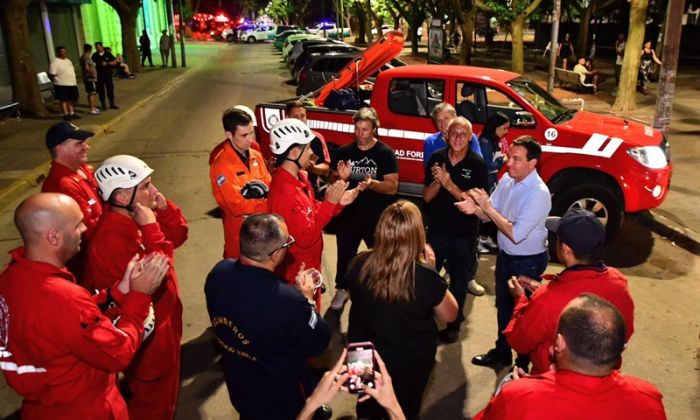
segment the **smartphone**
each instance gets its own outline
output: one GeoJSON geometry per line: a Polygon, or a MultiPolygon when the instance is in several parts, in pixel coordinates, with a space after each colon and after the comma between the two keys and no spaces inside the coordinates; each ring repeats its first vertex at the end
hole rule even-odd
{"type": "Polygon", "coordinates": [[[349,377],[345,384],[349,392],[353,394],[363,394],[367,387],[372,388],[375,386],[374,378],[375,362],[373,353],[374,347],[371,342],[348,343],[345,363],[349,377]]]}

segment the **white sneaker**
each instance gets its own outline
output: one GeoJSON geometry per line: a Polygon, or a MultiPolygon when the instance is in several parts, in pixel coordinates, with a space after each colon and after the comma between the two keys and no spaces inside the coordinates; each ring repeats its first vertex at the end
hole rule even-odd
{"type": "Polygon", "coordinates": [[[498,246],[496,242],[490,237],[486,236],[480,236],[479,239],[479,243],[480,243],[489,248],[495,249],[499,247],[498,246]]]}
{"type": "Polygon", "coordinates": [[[348,295],[348,291],[344,289],[336,289],[335,294],[330,304],[330,308],[334,310],[342,310],[345,304],[349,297],[348,295]]]}
{"type": "Polygon", "coordinates": [[[476,296],[480,296],[484,295],[485,291],[484,287],[478,283],[473,279],[468,282],[468,292],[476,296]]]}
{"type": "Polygon", "coordinates": [[[490,249],[485,246],[480,242],[478,245],[477,250],[479,254],[486,254],[490,253],[490,249]]]}

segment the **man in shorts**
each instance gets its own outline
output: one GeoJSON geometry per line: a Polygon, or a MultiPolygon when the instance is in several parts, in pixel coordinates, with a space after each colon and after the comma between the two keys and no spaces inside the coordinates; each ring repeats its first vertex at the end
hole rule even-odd
{"type": "Polygon", "coordinates": [[[83,81],[88,98],[88,101],[90,109],[89,114],[95,115],[100,113],[99,109],[96,105],[96,98],[97,94],[96,89],[96,84],[97,74],[94,61],[92,59],[92,44],[84,44],[84,50],[83,54],[80,58],[80,63],[83,77],[83,81]]]}
{"type": "Polygon", "coordinates": [[[67,57],[67,53],[66,48],[59,45],[56,49],[56,57],[51,63],[49,69],[49,75],[54,85],[55,96],[61,103],[63,114],[63,119],[67,121],[79,118],[75,113],[74,108],[74,104],[78,99],[78,95],[77,80],[74,67],[71,61],[67,57]]]}

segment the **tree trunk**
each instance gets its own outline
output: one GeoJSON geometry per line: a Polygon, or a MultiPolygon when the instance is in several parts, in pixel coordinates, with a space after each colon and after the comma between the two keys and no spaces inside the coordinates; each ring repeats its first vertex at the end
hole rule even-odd
{"type": "Polygon", "coordinates": [[[578,39],[577,48],[576,47],[577,57],[587,56],[588,37],[589,35],[590,22],[594,6],[594,2],[593,0],[589,2],[587,9],[586,7],[583,12],[580,19],[578,39]]]}
{"type": "Polygon", "coordinates": [[[27,11],[29,0],[1,0],[0,5],[0,23],[3,29],[7,48],[8,61],[14,101],[19,102],[20,109],[34,115],[41,117],[48,117],[48,112],[42,100],[37,80],[36,69],[30,49],[28,24],[27,19],[27,11]]]}
{"type": "Polygon", "coordinates": [[[361,4],[357,0],[353,5],[358,23],[358,31],[356,39],[356,43],[362,45],[367,43],[365,36],[366,28],[366,23],[367,17],[361,4]]]}
{"type": "Polygon", "coordinates": [[[471,65],[471,54],[473,42],[473,34],[475,23],[476,7],[472,7],[467,12],[463,14],[464,20],[459,24],[462,31],[462,40],[459,53],[459,64],[464,65],[471,65]]]}
{"type": "Polygon", "coordinates": [[[422,20],[420,16],[413,12],[412,17],[411,28],[411,37],[412,35],[411,44],[411,50],[414,55],[418,54],[418,46],[419,38],[417,34],[418,27],[422,25],[422,20]]]}
{"type": "MultiPolygon", "coordinates": [[[[138,72],[140,69],[140,58],[139,51],[137,47],[136,32],[136,25],[138,14],[138,10],[128,9],[130,10],[117,11],[120,19],[122,34],[122,43],[123,49],[122,53],[126,58],[131,72],[138,72]]],[[[174,49],[174,44],[172,48],[174,49]]]]}
{"type": "Polygon", "coordinates": [[[621,112],[632,111],[636,109],[636,91],[637,81],[641,52],[641,47],[643,43],[645,34],[645,27],[647,12],[648,0],[632,0],[630,4],[630,21],[623,62],[620,81],[618,88],[615,102],[612,108],[615,111],[621,112]]]}
{"type": "MultiPolygon", "coordinates": [[[[369,17],[374,24],[377,29],[377,33],[375,37],[377,39],[381,38],[382,32],[383,18],[373,11],[371,5],[371,0],[366,0],[365,6],[369,17]]],[[[370,26],[369,34],[371,35],[371,24],[370,26]]]]}
{"type": "Polygon", "coordinates": [[[523,32],[525,16],[522,14],[516,16],[511,24],[512,32],[512,71],[516,73],[523,74],[524,72],[524,55],[523,32]]]}

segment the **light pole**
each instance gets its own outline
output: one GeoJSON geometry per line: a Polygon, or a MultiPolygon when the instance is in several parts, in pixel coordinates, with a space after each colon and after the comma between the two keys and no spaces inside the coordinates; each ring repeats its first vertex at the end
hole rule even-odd
{"type": "Polygon", "coordinates": [[[559,23],[561,12],[561,0],[554,0],[553,16],[549,54],[548,79],[547,89],[550,94],[553,90],[554,86],[554,80],[558,47],[558,41],[559,23]]]}

